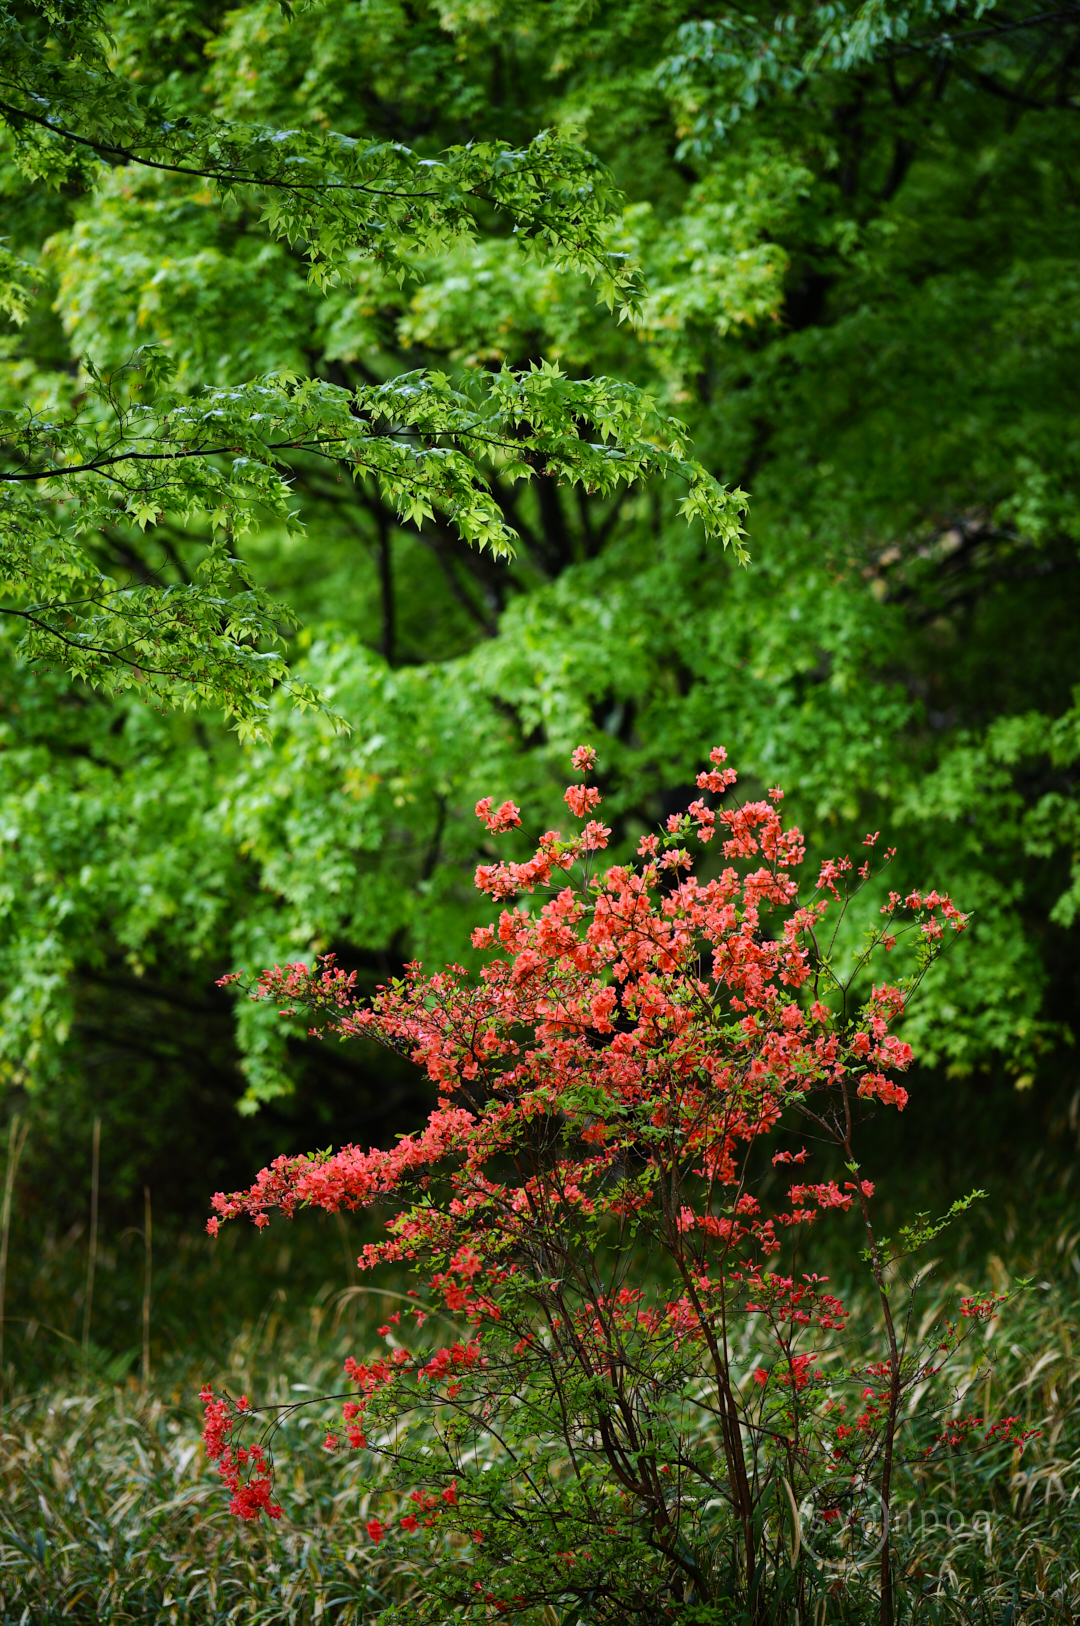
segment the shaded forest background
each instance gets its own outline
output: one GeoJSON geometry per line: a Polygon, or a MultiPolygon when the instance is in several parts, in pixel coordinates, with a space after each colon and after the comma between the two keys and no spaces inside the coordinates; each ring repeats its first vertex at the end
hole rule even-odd
{"type": "MultiPolygon", "coordinates": [[[[339,3],[286,16],[277,6],[198,3],[108,8],[116,69],[186,111],[400,141],[431,157],[455,142],[570,129],[610,167],[626,199],[611,242],[641,263],[648,290],[640,322],[616,322],[583,278],[557,272],[481,211],[479,242],[434,258],[403,283],[371,260],[323,292],[308,284],[302,252],[273,238],[249,199],[220,208],[202,182],[113,167],[99,191],[31,186],[0,145],[6,246],[36,267],[29,319],[0,333],[3,402],[65,400],[84,354],[106,369],[152,340],[167,346],[188,388],[285,370],[352,386],[431,366],[451,374],[555,360],[569,375],[610,374],[645,386],[689,425],[697,457],[751,500],[745,570],[679,516],[677,490],[654,485],[603,498],[490,481],[522,544],[509,563],[469,550],[441,514],[419,528],[401,523],[375,490],[301,456],[293,471],[301,534],[269,522],[244,544],[258,581],[301,615],[289,654],[351,728],[279,704],[271,744],[243,744],[210,714],[166,715],[16,658],[17,631],[0,617],[0,1054],[6,1110],[31,1123],[15,1189],[9,1309],[31,1336],[7,1340],[19,1366],[50,1360],[39,1325],[79,1337],[94,1118],[101,1117],[101,1269],[95,1338],[112,1350],[136,1344],[144,1187],[151,1191],[162,1272],[154,1301],[154,1350],[193,1336],[193,1286],[220,1280],[197,1232],[214,1188],[243,1184],[277,1152],[386,1139],[415,1125],[429,1105],[419,1077],[372,1052],[314,1044],[299,1025],[216,987],[224,972],[331,951],[373,985],[411,958],[470,961],[469,928],[485,915],[470,878],[487,853],[471,807],[480,795],[515,796],[528,831],[556,824],[570,748],[595,743],[617,855],[681,801],[705,750],[722,741],[750,790],[781,783],[817,858],[853,849],[871,829],[899,848],[896,886],[936,884],[974,912],[973,928],[934,972],[906,1026],[920,1060],[909,1109],[885,1146],[891,1203],[926,1206],[978,1183],[992,1194],[965,1245],[1003,1247],[1070,1212],[1080,1116],[1075,1026],[1080,902],[1080,605],[1077,17],[1010,3],[946,26],[914,12],[862,49],[804,58],[819,15],[706,20],[685,4],[339,3]]],[[[124,580],[185,581],[200,538],[170,524],[97,538],[102,566],[124,580]]],[[[314,1223],[305,1234],[313,1283],[331,1267],[349,1281],[350,1238],[314,1223]]],[[[304,1262],[264,1252],[251,1303],[290,1270],[304,1262]]],[[[199,1314],[223,1311],[209,1286],[199,1314]]]]}

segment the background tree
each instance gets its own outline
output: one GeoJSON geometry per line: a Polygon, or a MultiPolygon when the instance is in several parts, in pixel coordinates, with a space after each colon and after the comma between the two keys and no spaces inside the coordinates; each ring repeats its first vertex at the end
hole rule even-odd
{"type": "MultiPolygon", "coordinates": [[[[243,549],[254,586],[303,622],[284,647],[293,673],[352,727],[274,701],[275,746],[242,745],[208,719],[160,715],[133,694],[109,698],[16,657],[17,634],[5,634],[3,1051],[9,1084],[53,1118],[52,1151],[85,1141],[102,1077],[118,1190],[151,1174],[179,1207],[193,1200],[165,1146],[207,1140],[214,1182],[235,1181],[254,1153],[326,1137],[382,1139],[419,1110],[418,1087],[404,1069],[391,1089],[362,1046],[315,1069],[302,1028],[247,1002],[231,1013],[208,989],[222,971],[333,949],[368,980],[410,958],[468,958],[468,874],[483,851],[470,811],[478,793],[519,789],[529,822],[551,822],[564,754],[582,735],[604,733],[605,793],[617,852],[629,851],[691,775],[698,739],[721,733],[762,786],[783,776],[813,852],[833,851],[869,826],[902,837],[903,885],[923,882],[933,828],[935,878],[974,910],[971,932],[932,977],[909,1036],[948,1083],[935,1097],[965,1126],[947,1155],[974,1161],[1004,1133],[1016,1149],[1053,1141],[1076,1087],[1066,1039],[1075,997],[1076,621],[1075,18],[1010,3],[984,12],[863,8],[824,23],[811,7],[774,15],[572,4],[369,7],[109,10],[106,56],[123,102],[91,109],[103,161],[67,165],[56,190],[39,179],[55,139],[26,116],[12,69],[3,179],[9,252],[29,267],[5,343],[5,405],[70,401],[78,355],[111,377],[141,344],[162,347],[180,414],[241,378],[292,375],[326,403],[426,368],[488,401],[503,368],[557,361],[571,390],[600,375],[639,385],[687,423],[703,467],[753,498],[752,568],[740,572],[680,517],[674,482],[594,490],[482,468],[485,515],[521,538],[512,561],[467,546],[438,501],[417,529],[371,475],[340,481],[325,459],[291,447],[288,474],[302,532],[264,508],[243,549]],[[571,131],[609,167],[626,200],[595,250],[639,260],[647,287],[636,324],[613,322],[580,272],[518,250],[514,207],[471,198],[465,237],[409,242],[409,274],[343,240],[326,281],[259,189],[269,128],[293,131],[298,155],[343,162],[328,132],[407,146],[422,162],[470,141],[526,151],[540,130],[571,131]],[[163,109],[193,148],[227,128],[253,179],[234,186],[215,158],[195,176],[151,169],[115,122],[132,107],[163,109]],[[230,1112],[238,1096],[263,1111],[241,1147],[230,1112]]],[[[96,532],[97,567],[117,580],[183,585],[202,543],[165,515],[154,554],[129,527],[96,532]]]]}
{"type": "MultiPolygon", "coordinates": [[[[2,609],[24,625],[23,658],[53,659],[84,680],[189,704],[218,698],[246,736],[259,734],[265,693],[287,674],[283,661],[258,649],[260,641],[281,642],[274,621],[292,618],[261,591],[227,544],[265,510],[291,530],[289,460],[299,452],[371,481],[396,519],[423,523],[437,504],[460,539],[502,557],[512,552],[512,533],[476,465],[491,462],[510,486],[537,473],[594,491],[672,468],[690,480],[684,508],[712,533],[737,542],[739,507],[697,466],[681,459],[682,429],[631,386],[566,381],[556,366],[453,391],[444,375],[415,372],[400,381],[354,390],[278,370],[218,390],[190,380],[186,399],[167,389],[177,364],[152,344],[104,376],[86,355],[72,395],[45,412],[32,398],[4,412],[3,583],[19,601],[2,609]],[[108,578],[84,540],[108,529],[190,526],[205,530],[205,553],[189,574],[166,534],[164,566],[180,570],[180,580],[165,584],[128,537],[121,544],[131,581],[108,578]]],[[[271,236],[302,247],[310,284],[324,289],[351,254],[405,280],[412,257],[474,235],[476,206],[507,215],[521,241],[553,248],[557,262],[601,278],[608,306],[634,298],[635,270],[602,244],[602,228],[615,202],[606,172],[579,146],[547,131],[519,151],[506,142],[470,143],[423,162],[401,144],[279,130],[217,118],[184,117],[111,67],[106,18],[96,5],[38,6],[0,17],[8,99],[0,103],[17,166],[32,183],[52,187],[71,177],[95,194],[102,163],[210,187],[212,195],[260,205],[271,236]]],[[[25,266],[8,254],[1,305],[17,323],[26,319],[25,266]]],[[[304,685],[292,693],[302,707],[315,702],[304,685]]]]}

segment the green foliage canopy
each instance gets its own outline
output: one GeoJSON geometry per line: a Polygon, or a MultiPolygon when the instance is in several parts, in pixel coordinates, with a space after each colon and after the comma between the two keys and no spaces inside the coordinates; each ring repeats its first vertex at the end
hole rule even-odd
{"type": "MultiPolygon", "coordinates": [[[[477,469],[477,459],[497,462],[510,485],[538,473],[607,493],[616,482],[674,469],[690,482],[683,510],[738,548],[740,502],[681,454],[682,429],[630,384],[563,380],[558,368],[540,365],[527,377],[493,379],[464,395],[441,373],[420,373],[359,391],[279,372],[180,398],[166,388],[177,365],[153,343],[104,377],[86,355],[86,389],[46,414],[30,402],[0,410],[3,588],[31,602],[5,611],[25,622],[24,656],[61,659],[72,675],[117,689],[132,685],[181,703],[220,698],[245,735],[259,734],[266,693],[288,674],[283,659],[257,647],[281,642],[276,625],[291,614],[261,591],[230,546],[262,510],[291,528],[289,457],[304,450],[373,480],[398,519],[422,524],[437,503],[461,538],[502,558],[512,552],[512,534],[477,469]],[[156,524],[166,517],[208,527],[208,550],[187,581],[120,585],[100,573],[83,539],[111,526],[156,524]],[[139,403],[125,386],[133,370],[153,398],[139,403]]],[[[476,232],[475,205],[506,216],[523,241],[544,245],[560,264],[600,278],[608,305],[633,298],[635,273],[601,236],[614,201],[607,173],[582,147],[548,130],[517,152],[505,142],[470,142],[425,160],[397,142],[366,143],[332,133],[280,130],[213,117],[178,117],[109,63],[107,18],[93,5],[0,12],[4,117],[17,170],[38,187],[76,182],[94,196],[102,163],[207,184],[220,202],[253,190],[267,233],[305,256],[309,282],[324,290],[356,258],[372,258],[402,281],[417,254],[436,254],[476,232]]],[[[26,319],[20,261],[10,261],[3,305],[15,320],[26,319]]],[[[291,689],[301,707],[316,703],[309,685],[291,689]]]]}
{"type": "MultiPolygon", "coordinates": [[[[275,734],[272,747],[119,695],[74,687],[5,641],[0,1047],[13,1084],[83,1089],[89,1015],[105,987],[205,1011],[214,974],[333,949],[372,978],[408,957],[466,958],[477,796],[528,787],[527,823],[554,822],[566,751],[584,737],[598,744],[616,842],[633,843],[687,780],[703,739],[721,739],[766,784],[785,781],[816,852],[841,851],[881,827],[913,884],[931,873],[974,913],[973,929],[935,971],[907,1031],[929,1066],[1069,1093],[1077,903],[1077,392],[1076,19],[1017,3],[735,10],[503,0],[216,10],[158,3],[70,15],[72,30],[29,8],[10,13],[22,45],[5,57],[3,172],[11,279],[2,373],[12,456],[68,461],[120,414],[128,441],[198,449],[197,472],[147,476],[146,523],[97,486],[86,531],[67,539],[74,502],[48,509],[51,560],[76,547],[123,616],[203,603],[180,694],[220,699],[275,734]],[[748,571],[704,539],[708,531],[737,546],[742,488],[754,501],[748,571]],[[135,397],[133,352],[154,377],[135,397]],[[247,519],[242,578],[232,540],[247,519]]],[[[249,1106],[286,1093],[311,1065],[304,1035],[270,1012],[240,1004],[236,1027],[249,1106]]],[[[126,634],[115,619],[94,634],[114,652],[126,634]]]]}

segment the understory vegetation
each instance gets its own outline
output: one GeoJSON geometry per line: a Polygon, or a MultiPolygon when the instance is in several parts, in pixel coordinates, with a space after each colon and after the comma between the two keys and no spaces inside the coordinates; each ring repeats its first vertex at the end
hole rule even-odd
{"type": "MultiPolygon", "coordinates": [[[[213,1323],[178,1350],[156,1347],[151,1386],[143,1388],[135,1371],[119,1381],[75,1356],[44,1383],[9,1393],[3,1413],[3,1511],[0,1517],[0,1605],[8,1621],[175,1621],[179,1623],[368,1621],[385,1605],[423,1586],[423,1576],[400,1559],[387,1562],[364,1533],[368,1495],[358,1484],[373,1468],[360,1457],[326,1456],[321,1413],[297,1413],[274,1443],[283,1520],[254,1528],[230,1516],[199,1444],[202,1416],[195,1392],[206,1380],[278,1405],[339,1387],[343,1358],[372,1339],[374,1323],[400,1305],[395,1282],[384,1296],[359,1292],[314,1217],[296,1228],[280,1224],[260,1243],[264,1252],[290,1248],[298,1279],[287,1289],[269,1287],[267,1267],[252,1258],[242,1275],[266,1288],[265,1303],[219,1310],[213,1323]]],[[[1041,1433],[1018,1458],[971,1466],[923,1484],[909,1478],[901,1486],[897,1518],[902,1620],[927,1623],[1068,1622],[1078,1614],[1080,1571],[1076,1476],[1080,1460],[1077,1379],[1077,1227],[1072,1225],[989,1259],[973,1256],[970,1274],[936,1273],[939,1296],[1025,1276],[1033,1283],[993,1334],[994,1376],[979,1387],[979,1408],[1005,1407],[1041,1433]]],[[[190,1238],[183,1279],[202,1297],[217,1266],[205,1242],[190,1238]]],[[[869,1599],[855,1587],[828,1598],[825,1620],[858,1622],[866,1618],[869,1599]]],[[[855,1308],[860,1320],[874,1317],[866,1299],[855,1308]]]]}

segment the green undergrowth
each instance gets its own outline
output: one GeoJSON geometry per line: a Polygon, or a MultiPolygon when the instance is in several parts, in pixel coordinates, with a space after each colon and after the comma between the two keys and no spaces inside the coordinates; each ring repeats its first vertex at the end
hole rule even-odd
{"type": "MultiPolygon", "coordinates": [[[[275,1232],[262,1250],[210,1257],[189,1246],[192,1334],[189,1344],[154,1336],[149,1385],[143,1383],[140,1360],[73,1349],[35,1385],[24,1359],[9,1367],[0,1444],[0,1624],[95,1621],[214,1626],[218,1623],[370,1622],[391,1600],[423,1585],[423,1575],[369,1541],[363,1526],[372,1512],[388,1513],[378,1491],[378,1463],[365,1453],[327,1455],[322,1440],[335,1406],[315,1403],[296,1412],[273,1440],[281,1521],[252,1527],[233,1519],[200,1444],[199,1388],[206,1380],[259,1404],[283,1405],[341,1391],[343,1359],[376,1347],[375,1325],[397,1306],[404,1283],[387,1281],[376,1290],[347,1276],[340,1248],[335,1280],[330,1228],[315,1221],[295,1226],[295,1273],[279,1279],[282,1243],[275,1232]],[[233,1300],[223,1294],[228,1264],[249,1266],[233,1300]],[[214,1342],[210,1315],[194,1303],[201,1290],[219,1318],[214,1342]],[[209,1290],[220,1270],[222,1297],[209,1290]]],[[[1080,1308],[1077,1248],[1080,1226],[1049,1232],[1025,1252],[987,1259],[978,1275],[939,1267],[927,1299],[1027,1279],[985,1341],[971,1351],[965,1411],[1014,1414],[1040,1433],[1020,1454],[953,1458],[932,1475],[905,1470],[896,1520],[902,1622],[1003,1626],[1055,1621],[1070,1626],[1080,1614],[1080,1308]]],[[[871,1622],[875,1612],[868,1578],[856,1577],[829,1590],[814,1622],[871,1622]]],[[[856,1293],[850,1298],[860,1338],[874,1335],[871,1302],[856,1293]]],[[[578,1626],[549,1611],[521,1617],[521,1626],[578,1626]]],[[[467,1551],[446,1556],[468,1564],[467,1551]]]]}

